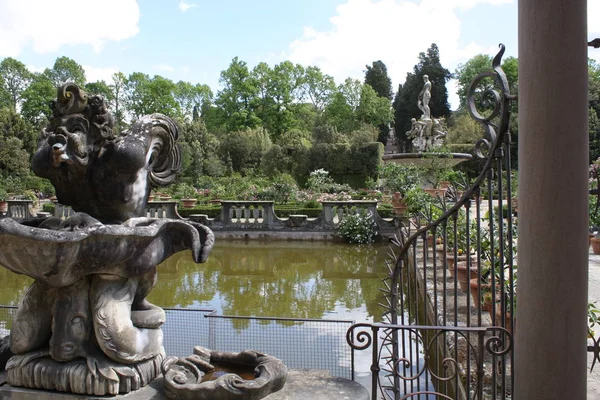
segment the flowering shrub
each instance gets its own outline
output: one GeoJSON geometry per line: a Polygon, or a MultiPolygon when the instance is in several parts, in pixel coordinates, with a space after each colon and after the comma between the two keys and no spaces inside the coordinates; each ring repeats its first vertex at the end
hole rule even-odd
{"type": "Polygon", "coordinates": [[[364,210],[359,210],[356,214],[345,216],[340,222],[337,228],[337,235],[342,237],[350,243],[361,244],[372,243],[378,232],[378,227],[371,212],[364,210]]]}

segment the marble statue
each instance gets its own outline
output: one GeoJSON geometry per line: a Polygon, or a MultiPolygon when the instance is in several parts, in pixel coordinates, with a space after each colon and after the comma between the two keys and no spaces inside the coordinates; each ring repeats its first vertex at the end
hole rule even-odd
{"type": "Polygon", "coordinates": [[[423,113],[421,119],[425,120],[431,118],[430,110],[429,106],[429,102],[431,98],[431,82],[429,81],[428,74],[423,76],[424,83],[423,87],[420,93],[419,93],[417,105],[422,112],[423,113]]]}
{"type": "Polygon", "coordinates": [[[443,145],[443,138],[448,134],[445,130],[445,123],[444,118],[432,118],[429,105],[431,97],[431,90],[432,84],[427,75],[423,75],[424,84],[422,89],[418,96],[417,104],[422,113],[421,117],[418,120],[414,118],[411,119],[411,129],[405,133],[406,137],[412,140],[413,147],[419,152],[424,152],[433,150],[443,145]]]}
{"type": "MultiPolygon", "coordinates": [[[[74,84],[66,84],[58,89],[57,99],[53,104],[53,115],[43,132],[32,165],[34,172],[53,183],[59,203],[71,206],[76,213],[64,221],[50,218],[18,222],[10,218],[0,219],[0,264],[14,272],[32,277],[34,281],[20,302],[8,340],[11,356],[5,365],[9,385],[90,395],[113,395],[130,392],[146,385],[161,373],[165,356],[161,326],[165,321],[165,312],[145,298],[157,282],[157,265],[171,255],[182,250],[190,250],[194,261],[198,263],[205,262],[214,243],[214,234],[206,226],[184,220],[146,218],[145,209],[151,189],[172,183],[181,167],[177,125],[169,118],[160,114],[144,116],[128,130],[117,135],[113,130],[113,120],[101,96],[91,96],[74,84]]],[[[6,358],[8,350],[4,344],[0,349],[0,360],[6,358]]]]}

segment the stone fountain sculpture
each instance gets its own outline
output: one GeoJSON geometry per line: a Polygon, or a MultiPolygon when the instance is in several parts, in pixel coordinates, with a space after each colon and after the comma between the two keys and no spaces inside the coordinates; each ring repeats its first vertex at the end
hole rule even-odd
{"type": "MultiPolygon", "coordinates": [[[[166,385],[176,398],[182,394],[181,364],[194,370],[197,357],[182,359],[165,358],[161,326],[165,321],[165,311],[147,301],[146,297],[157,281],[157,265],[172,254],[189,249],[195,262],[205,262],[214,243],[213,231],[201,224],[180,220],[146,218],[145,209],[151,189],[172,183],[181,167],[177,125],[169,118],[160,114],[145,116],[119,135],[113,132],[113,120],[101,96],[91,96],[72,83],[59,88],[49,124],[44,130],[31,164],[36,175],[50,179],[60,203],[71,206],[76,213],[64,221],[54,218],[18,222],[9,218],[0,220],[0,265],[34,279],[19,305],[8,341],[12,355],[5,366],[7,381],[11,386],[93,395],[112,395],[127,393],[145,386],[162,372],[167,376],[166,385]]],[[[287,369],[277,360],[254,352],[257,370],[275,373],[261,383],[234,378],[229,395],[234,391],[251,399],[260,398],[284,385],[287,369]],[[246,387],[263,387],[262,393],[249,396],[246,387]]],[[[207,398],[223,399],[236,398],[209,394],[207,398]]],[[[202,376],[213,365],[203,362],[202,376]]],[[[228,361],[236,362],[235,355],[229,355],[228,361]]],[[[199,379],[193,388],[198,391],[199,379]]]]}
{"type": "Polygon", "coordinates": [[[408,139],[412,139],[413,146],[419,152],[430,151],[443,145],[443,139],[447,134],[444,127],[444,118],[432,118],[429,105],[431,97],[431,90],[432,84],[427,75],[423,76],[424,83],[423,87],[418,97],[417,104],[422,113],[418,121],[414,118],[411,119],[411,129],[405,133],[408,139]]]}

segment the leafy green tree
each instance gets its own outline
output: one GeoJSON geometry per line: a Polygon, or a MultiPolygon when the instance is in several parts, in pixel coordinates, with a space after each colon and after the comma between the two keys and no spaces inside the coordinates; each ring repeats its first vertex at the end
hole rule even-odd
{"type": "Polygon", "coordinates": [[[370,85],[374,89],[378,96],[386,98],[390,101],[392,100],[392,86],[390,77],[388,76],[387,69],[386,65],[380,60],[372,62],[372,66],[367,65],[366,67],[364,83],[370,85]]]}
{"type": "Polygon", "coordinates": [[[326,124],[335,127],[337,131],[344,132],[350,132],[355,128],[356,124],[354,109],[349,103],[347,99],[341,91],[336,91],[333,95],[331,100],[324,110],[324,115],[323,117],[326,124]]]}
{"type": "Polygon", "coordinates": [[[336,89],[334,78],[323,73],[318,67],[312,66],[306,67],[300,90],[300,97],[303,101],[306,100],[310,101],[318,111],[322,112],[332,97],[336,89]]]}
{"type": "Polygon", "coordinates": [[[50,117],[52,113],[50,106],[51,101],[57,97],[57,89],[50,79],[43,74],[36,74],[32,82],[23,93],[22,97],[23,101],[21,109],[21,115],[28,121],[36,126],[42,123],[50,117]]]}
{"type": "MultiPolygon", "coordinates": [[[[457,92],[460,102],[460,108],[465,108],[468,90],[475,77],[481,73],[492,70],[492,57],[484,54],[478,54],[470,59],[465,63],[458,66],[453,76],[458,80],[458,88],[457,92]]],[[[510,87],[512,93],[516,94],[518,86],[518,59],[514,57],[508,57],[502,62],[502,67],[507,77],[510,87]]],[[[477,89],[480,91],[488,90],[497,87],[491,78],[485,78],[477,89]]]]}
{"type": "Polygon", "coordinates": [[[203,121],[199,119],[194,121],[185,122],[181,124],[182,130],[183,166],[183,175],[191,178],[194,183],[201,175],[216,176],[222,176],[225,172],[225,167],[222,161],[218,158],[220,143],[216,136],[208,131],[203,121]]]}
{"type": "Polygon", "coordinates": [[[6,140],[10,138],[16,138],[20,140],[21,146],[28,154],[25,161],[28,161],[30,156],[36,151],[38,133],[34,126],[29,123],[11,108],[0,108],[0,140],[6,140]]]}
{"type": "Polygon", "coordinates": [[[379,96],[376,92],[370,85],[366,84],[362,88],[359,105],[356,111],[358,121],[376,126],[387,125],[392,120],[392,111],[390,102],[388,98],[379,96]]]}
{"type": "Polygon", "coordinates": [[[407,151],[410,147],[410,143],[405,136],[405,132],[409,130],[411,125],[411,118],[417,118],[422,114],[417,105],[418,96],[423,86],[423,76],[428,75],[429,79],[432,83],[431,94],[431,98],[429,105],[432,116],[448,118],[450,113],[446,83],[451,76],[450,72],[440,64],[439,51],[437,44],[433,43],[426,53],[423,52],[419,54],[419,62],[415,65],[412,73],[408,73],[404,84],[399,86],[393,105],[395,112],[395,130],[399,146],[407,151]]]}
{"type": "Polygon", "coordinates": [[[124,90],[125,94],[125,102],[127,109],[135,119],[139,118],[144,115],[155,113],[161,113],[173,117],[179,115],[179,106],[174,97],[176,86],[172,81],[156,74],[153,78],[143,73],[136,72],[129,75],[125,84],[124,90]]]}
{"type": "Polygon", "coordinates": [[[85,72],[82,66],[72,59],[64,56],[56,59],[52,69],[46,69],[43,74],[52,82],[55,87],[59,87],[66,82],[72,82],[83,88],[86,82],[85,72]]]}
{"type": "Polygon", "coordinates": [[[225,118],[224,123],[228,131],[238,131],[247,128],[254,128],[261,125],[260,119],[256,114],[254,107],[258,93],[258,88],[255,79],[252,78],[246,62],[242,61],[235,56],[227,70],[222,71],[219,81],[223,88],[217,95],[215,103],[223,109],[225,118]]]}
{"type": "Polygon", "coordinates": [[[23,63],[15,59],[9,57],[4,59],[0,63],[0,78],[1,87],[0,91],[4,93],[9,104],[16,111],[21,104],[23,93],[30,84],[34,76],[23,63]]]}
{"type": "MultiPolygon", "coordinates": [[[[393,96],[391,80],[388,74],[386,65],[380,60],[373,62],[372,66],[366,66],[367,70],[365,72],[365,85],[368,85],[373,88],[376,93],[379,97],[387,99],[387,108],[391,108],[391,101],[393,96]]],[[[390,129],[388,122],[378,124],[379,133],[378,136],[378,141],[386,144],[390,129]]]]}
{"type": "Polygon", "coordinates": [[[29,165],[29,154],[22,148],[23,146],[21,140],[15,137],[10,137],[0,140],[0,176],[6,178],[10,177],[13,178],[21,178],[27,176],[30,170],[29,165]]]}
{"type": "Polygon", "coordinates": [[[221,140],[220,152],[222,160],[226,163],[230,160],[233,171],[245,175],[258,168],[265,152],[272,146],[268,132],[262,128],[250,129],[242,131],[236,131],[227,133],[221,140]]]}
{"type": "MultiPolygon", "coordinates": [[[[90,82],[85,84],[84,88],[87,93],[91,95],[102,95],[108,105],[114,104],[113,92],[111,88],[105,81],[101,80],[102,81],[90,82]]],[[[111,110],[111,112],[115,110],[111,110]]]]}
{"type": "MultiPolygon", "coordinates": [[[[187,121],[194,120],[194,110],[199,111],[204,103],[210,103],[212,100],[213,94],[209,86],[204,84],[198,84],[194,85],[188,82],[180,81],[176,83],[176,86],[174,92],[174,100],[178,103],[182,118],[187,121]]],[[[197,114],[196,119],[200,116],[197,114]]]]}
{"type": "Polygon", "coordinates": [[[113,101],[111,105],[112,110],[114,111],[113,115],[115,122],[115,128],[116,132],[120,132],[124,124],[124,114],[125,92],[127,78],[122,72],[118,72],[112,75],[112,81],[110,87],[112,92],[112,96],[113,101]]]}

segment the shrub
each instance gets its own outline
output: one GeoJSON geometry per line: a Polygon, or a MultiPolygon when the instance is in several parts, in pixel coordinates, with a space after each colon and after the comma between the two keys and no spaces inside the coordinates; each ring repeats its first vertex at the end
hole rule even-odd
{"type": "Polygon", "coordinates": [[[378,227],[373,218],[371,212],[364,210],[359,210],[357,213],[344,217],[339,224],[337,228],[337,235],[342,237],[350,243],[361,244],[372,243],[378,232],[378,227]]]}

